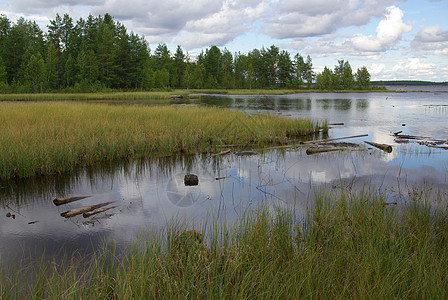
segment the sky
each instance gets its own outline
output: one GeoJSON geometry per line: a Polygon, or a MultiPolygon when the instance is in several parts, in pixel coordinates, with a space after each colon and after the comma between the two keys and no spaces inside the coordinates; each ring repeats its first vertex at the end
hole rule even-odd
{"type": "Polygon", "coordinates": [[[297,53],[311,56],[315,72],[320,73],[325,66],[333,69],[339,60],[348,60],[354,71],[363,66],[367,67],[373,80],[425,80],[443,82],[448,81],[448,0],[336,0],[330,1],[318,0],[161,0],[0,0],[0,13],[5,15],[13,22],[20,17],[37,22],[45,32],[50,21],[58,14],[68,13],[75,21],[91,14],[96,16],[108,13],[131,31],[145,37],[152,50],[160,43],[166,43],[172,52],[179,44],[193,58],[203,50],[213,45],[234,52],[246,53],[254,49],[269,48],[272,44],[289,52],[292,57],[297,53]]]}

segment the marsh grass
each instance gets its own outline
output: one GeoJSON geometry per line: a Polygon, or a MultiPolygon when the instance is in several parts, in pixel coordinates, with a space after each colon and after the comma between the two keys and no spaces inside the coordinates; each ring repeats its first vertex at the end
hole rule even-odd
{"type": "Polygon", "coordinates": [[[142,92],[118,92],[96,93],[51,93],[29,94],[0,94],[0,101],[59,101],[64,100],[68,101],[91,100],[166,100],[170,99],[172,95],[181,95],[186,96],[190,94],[190,92],[186,90],[178,90],[174,91],[164,91],[142,92]]]}
{"type": "Polygon", "coordinates": [[[2,127],[0,134],[0,179],[18,178],[61,173],[73,170],[81,166],[90,166],[98,162],[115,161],[130,158],[141,158],[153,156],[167,156],[182,153],[189,154],[208,151],[215,151],[220,144],[254,144],[261,146],[270,143],[285,143],[290,138],[313,134],[328,129],[326,122],[319,123],[308,119],[292,119],[267,114],[248,116],[241,112],[213,107],[134,106],[97,104],[73,102],[0,102],[0,123],[2,127]]]}
{"type": "Polygon", "coordinates": [[[218,224],[213,221],[201,229],[203,233],[208,232],[205,239],[194,231],[188,231],[188,224],[174,223],[158,233],[148,232],[119,255],[113,248],[104,248],[89,261],[71,261],[65,265],[37,263],[27,270],[34,278],[26,284],[18,282],[14,274],[8,274],[1,279],[0,298],[99,299],[243,299],[292,299],[309,298],[332,299],[390,299],[401,298],[420,299],[424,298],[446,299],[448,292],[446,284],[448,273],[448,211],[445,199],[430,199],[445,203],[436,209],[424,198],[424,193],[417,191],[410,195],[411,199],[403,207],[385,206],[382,197],[371,193],[347,194],[321,194],[303,219],[299,219],[292,209],[273,210],[263,206],[249,213],[232,225],[218,224]],[[179,236],[188,236],[184,243],[179,243],[179,236]]]}

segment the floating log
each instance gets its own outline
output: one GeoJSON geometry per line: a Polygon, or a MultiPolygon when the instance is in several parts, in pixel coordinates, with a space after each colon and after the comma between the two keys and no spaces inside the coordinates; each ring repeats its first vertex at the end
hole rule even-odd
{"type": "Polygon", "coordinates": [[[368,134],[363,134],[361,135],[357,135],[345,137],[336,138],[326,139],[319,140],[307,141],[303,142],[303,144],[307,144],[320,143],[330,141],[345,139],[353,138],[364,137],[368,136],[368,134]]]}
{"type": "Polygon", "coordinates": [[[173,99],[180,99],[184,98],[184,95],[171,95],[170,98],[173,99]]]}
{"type": "Polygon", "coordinates": [[[212,154],[211,157],[219,156],[220,155],[224,155],[229,153],[232,151],[229,149],[222,151],[218,153],[212,154]]]}
{"type": "Polygon", "coordinates": [[[231,177],[232,176],[227,176],[225,177],[217,177],[216,180],[221,180],[226,179],[231,177]]]}
{"type": "Polygon", "coordinates": [[[327,125],[331,126],[342,126],[346,124],[343,123],[331,123],[327,125]]]}
{"type": "Polygon", "coordinates": [[[393,149],[391,145],[375,143],[373,142],[363,141],[366,143],[379,149],[384,151],[388,153],[390,153],[394,150],[393,149]]]}
{"type": "Polygon", "coordinates": [[[337,151],[345,150],[345,148],[309,148],[306,150],[306,154],[309,155],[321,153],[337,151]]]}
{"type": "Polygon", "coordinates": [[[111,202],[107,202],[89,206],[87,206],[79,208],[66,211],[60,214],[62,217],[69,218],[82,214],[86,212],[92,211],[99,208],[106,206],[112,203],[117,202],[115,201],[111,202]]]}
{"type": "Polygon", "coordinates": [[[92,196],[77,196],[79,197],[75,197],[59,198],[55,198],[53,201],[53,203],[57,206],[58,206],[69,203],[81,200],[92,196]]]}
{"type": "Polygon", "coordinates": [[[98,209],[91,211],[83,213],[83,217],[86,218],[87,218],[94,215],[104,212],[117,207],[118,206],[114,206],[112,207],[100,209],[98,209]]]}

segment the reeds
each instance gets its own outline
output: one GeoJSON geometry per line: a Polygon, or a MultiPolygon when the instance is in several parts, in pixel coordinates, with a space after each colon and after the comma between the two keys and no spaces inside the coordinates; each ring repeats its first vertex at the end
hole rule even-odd
{"type": "Polygon", "coordinates": [[[113,161],[130,158],[139,158],[153,156],[165,156],[181,153],[189,154],[206,151],[212,151],[218,146],[224,144],[251,144],[262,145],[273,142],[278,143],[286,142],[288,138],[317,133],[320,129],[327,130],[326,121],[321,124],[312,120],[284,118],[267,114],[248,116],[241,112],[212,107],[134,106],[118,106],[72,102],[0,102],[0,123],[2,127],[0,131],[0,179],[7,179],[60,173],[70,171],[80,166],[92,165],[98,162],[113,161]]]}
{"type": "Polygon", "coordinates": [[[365,193],[353,195],[321,195],[303,219],[296,218],[293,209],[275,210],[261,207],[236,222],[233,226],[219,225],[212,220],[207,228],[201,228],[204,235],[188,230],[188,225],[170,225],[166,230],[157,233],[149,232],[119,255],[113,248],[104,248],[92,260],[79,262],[73,261],[58,267],[54,264],[39,263],[28,270],[27,274],[34,274],[28,284],[20,284],[14,275],[9,273],[1,281],[0,298],[40,298],[59,299],[63,298],[88,299],[169,299],[186,298],[216,299],[277,298],[286,299],[315,298],[328,299],[367,298],[372,299],[421,298],[444,299],[448,296],[446,283],[448,275],[448,218],[447,199],[439,199],[446,204],[435,208],[416,192],[410,201],[400,207],[385,205],[382,196],[365,193]]]}
{"type": "Polygon", "coordinates": [[[181,95],[185,96],[189,95],[189,91],[185,90],[178,90],[174,91],[170,91],[130,92],[116,92],[94,93],[56,93],[24,94],[0,94],[0,101],[59,101],[64,100],[68,101],[91,100],[165,100],[169,99],[173,95],[181,95]]]}

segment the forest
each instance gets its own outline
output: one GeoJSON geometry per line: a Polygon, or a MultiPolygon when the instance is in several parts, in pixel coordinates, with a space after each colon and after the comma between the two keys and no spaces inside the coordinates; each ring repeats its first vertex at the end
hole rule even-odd
{"type": "Polygon", "coordinates": [[[333,71],[326,67],[319,75],[314,72],[312,60],[309,54],[305,57],[298,53],[292,57],[290,53],[273,45],[268,48],[255,49],[247,53],[232,53],[228,50],[213,45],[193,58],[179,45],[174,53],[162,42],[152,51],[143,36],[128,31],[126,27],[108,14],[97,17],[90,15],[85,19],[81,18],[75,22],[67,13],[61,17],[58,13],[50,22],[45,33],[35,21],[27,20],[22,17],[13,23],[4,15],[0,15],[0,93],[86,92],[121,91],[145,91],[157,89],[165,90],[181,88],[188,89],[217,89],[314,88],[329,90],[370,89],[370,74],[365,66],[353,73],[348,61],[339,60],[333,71]]]}

